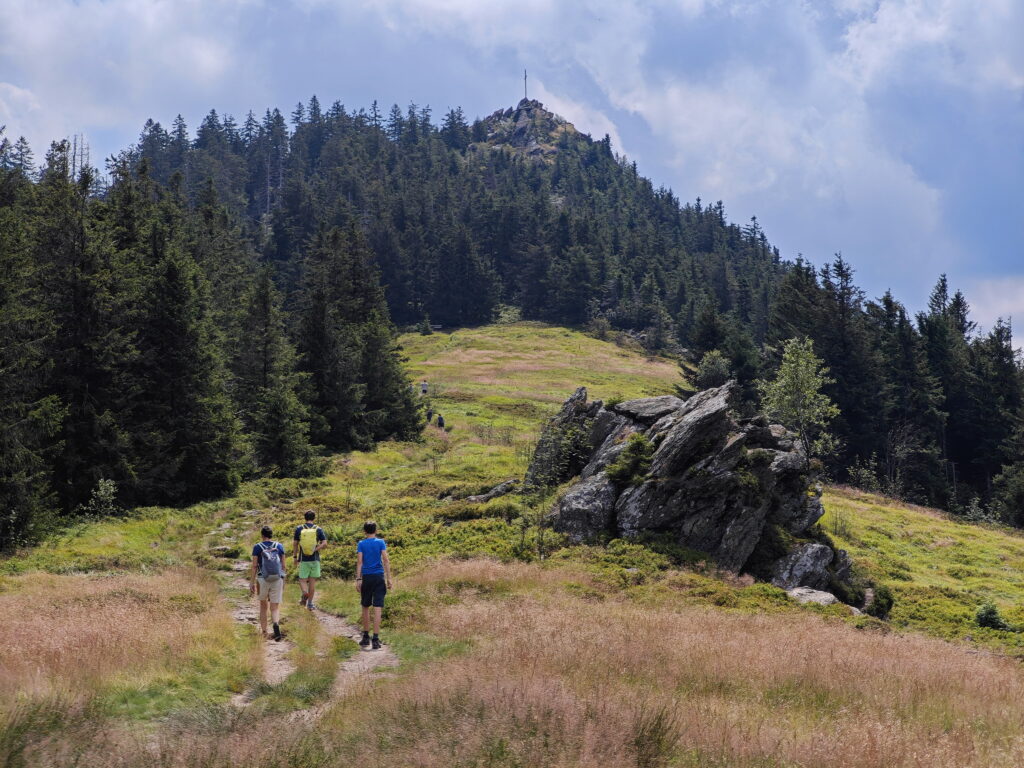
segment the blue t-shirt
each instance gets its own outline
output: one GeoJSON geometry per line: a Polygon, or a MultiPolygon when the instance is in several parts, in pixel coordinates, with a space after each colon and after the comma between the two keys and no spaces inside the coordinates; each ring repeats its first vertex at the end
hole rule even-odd
{"type": "MultiPolygon", "coordinates": [[[[258,572],[261,577],[263,574],[263,569],[264,545],[262,542],[256,544],[253,548],[251,555],[258,558],[258,572]]],[[[282,565],[284,564],[285,552],[283,545],[277,542],[268,542],[268,544],[273,544],[277,549],[282,565]]],[[[268,547],[265,549],[272,549],[272,547],[268,547]]]]}
{"type": "Polygon", "coordinates": [[[384,574],[384,569],[382,561],[382,552],[386,549],[386,545],[385,541],[379,538],[367,538],[360,541],[357,546],[357,551],[363,555],[363,560],[362,575],[375,574],[384,574]]]}

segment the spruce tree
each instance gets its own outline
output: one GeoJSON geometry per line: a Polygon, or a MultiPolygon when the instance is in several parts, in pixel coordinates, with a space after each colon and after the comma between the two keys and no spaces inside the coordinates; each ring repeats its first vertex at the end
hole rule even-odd
{"type": "Polygon", "coordinates": [[[28,212],[23,199],[33,191],[23,181],[19,170],[0,170],[0,332],[0,549],[5,550],[33,540],[43,533],[55,506],[51,482],[53,441],[63,418],[63,408],[59,398],[46,392],[45,383],[49,363],[45,353],[45,339],[53,332],[52,321],[45,307],[37,299],[42,287],[29,249],[28,212]]]}
{"type": "Polygon", "coordinates": [[[391,435],[410,437],[419,429],[419,420],[399,358],[382,291],[364,239],[352,221],[344,232],[337,228],[317,233],[304,267],[298,336],[302,370],[309,374],[312,387],[313,439],[331,448],[346,450],[369,447],[373,441],[391,435]]]}
{"type": "Polygon", "coordinates": [[[179,214],[172,202],[162,206],[165,220],[157,224],[152,236],[160,242],[162,257],[158,260],[146,285],[147,300],[136,338],[138,353],[134,374],[145,397],[133,409],[132,435],[137,456],[137,487],[142,498],[170,503],[185,503],[229,492],[237,486],[244,468],[245,443],[227,391],[227,377],[208,306],[208,286],[199,268],[182,246],[183,235],[173,227],[179,214]]]}
{"type": "Polygon", "coordinates": [[[257,468],[261,470],[272,469],[283,475],[296,476],[309,474],[316,469],[313,450],[309,441],[309,409],[300,398],[301,376],[295,371],[296,355],[285,331],[284,317],[280,307],[280,297],[274,286],[269,268],[262,269],[249,293],[246,310],[236,342],[232,367],[235,379],[234,396],[240,411],[240,416],[252,435],[257,468]]]}

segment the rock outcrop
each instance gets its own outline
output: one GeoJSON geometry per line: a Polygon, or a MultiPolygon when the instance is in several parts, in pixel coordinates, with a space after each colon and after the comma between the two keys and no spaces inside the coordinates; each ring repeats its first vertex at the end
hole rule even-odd
{"type": "Polygon", "coordinates": [[[810,539],[810,529],[823,513],[819,488],[810,485],[805,457],[791,434],[762,416],[738,420],[730,406],[736,389],[733,383],[697,393],[686,400],[668,396],[622,402],[605,407],[600,401],[589,402],[584,387],[575,392],[544,430],[526,477],[526,487],[550,487],[578,477],[554,508],[554,527],[578,543],[604,535],[634,537],[647,533],[669,534],[682,546],[708,553],[721,567],[737,571],[749,571],[786,589],[805,587],[823,591],[839,577],[849,579],[849,562],[843,553],[810,539]]]}
{"type": "Polygon", "coordinates": [[[557,153],[559,142],[565,137],[573,138],[582,137],[572,124],[544,108],[540,101],[523,98],[516,107],[497,111],[483,120],[487,130],[487,144],[504,147],[519,155],[537,159],[549,159],[557,153]]]}

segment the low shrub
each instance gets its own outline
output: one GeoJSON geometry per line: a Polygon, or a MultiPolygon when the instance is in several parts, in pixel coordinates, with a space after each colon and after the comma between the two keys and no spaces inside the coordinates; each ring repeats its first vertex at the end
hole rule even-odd
{"type": "Polygon", "coordinates": [[[874,598],[872,602],[866,609],[866,613],[876,618],[883,619],[887,617],[891,611],[895,602],[893,594],[889,587],[883,584],[877,584],[874,589],[874,598]]]}
{"type": "Polygon", "coordinates": [[[990,601],[986,601],[976,610],[975,619],[977,625],[981,627],[1004,631],[1008,631],[1012,629],[1008,623],[1000,616],[997,606],[990,601]]]}
{"type": "Polygon", "coordinates": [[[615,460],[607,467],[606,472],[609,479],[618,486],[639,485],[643,483],[649,470],[654,451],[654,446],[648,438],[640,433],[634,433],[629,436],[626,446],[615,460]]]}

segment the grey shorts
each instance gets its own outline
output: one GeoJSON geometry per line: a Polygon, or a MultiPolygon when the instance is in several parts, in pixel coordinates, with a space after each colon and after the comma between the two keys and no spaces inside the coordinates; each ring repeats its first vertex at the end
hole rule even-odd
{"type": "Polygon", "coordinates": [[[267,582],[263,577],[258,577],[258,595],[261,602],[267,601],[273,604],[280,604],[283,600],[284,578],[279,578],[271,582],[267,582]]]}

